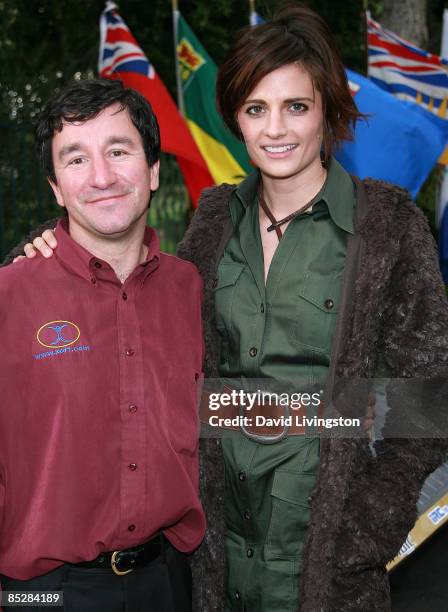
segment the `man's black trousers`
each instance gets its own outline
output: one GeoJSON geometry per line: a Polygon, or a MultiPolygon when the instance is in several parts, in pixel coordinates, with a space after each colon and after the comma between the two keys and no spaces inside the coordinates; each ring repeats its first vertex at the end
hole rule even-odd
{"type": "MultiPolygon", "coordinates": [[[[191,612],[191,573],[187,557],[170,546],[166,546],[161,555],[146,566],[135,570],[123,576],[116,575],[111,568],[87,568],[67,564],[42,576],[24,581],[0,577],[2,591],[63,591],[64,607],[37,607],[28,605],[21,609],[27,612],[57,611],[74,612],[191,612]]],[[[4,607],[5,612],[12,611],[17,608],[4,607]]]]}

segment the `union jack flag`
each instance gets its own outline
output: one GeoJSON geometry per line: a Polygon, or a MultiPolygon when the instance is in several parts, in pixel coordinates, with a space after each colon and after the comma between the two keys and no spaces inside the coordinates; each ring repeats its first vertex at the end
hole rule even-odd
{"type": "Polygon", "coordinates": [[[101,34],[100,43],[100,50],[98,71],[101,76],[107,77],[111,76],[114,72],[134,72],[142,74],[149,78],[154,78],[155,72],[153,67],[139,46],[125,23],[116,10],[117,8],[114,2],[108,1],[105,10],[102,14],[100,22],[100,30],[101,34]]]}
{"type": "Polygon", "coordinates": [[[419,48],[388,30],[372,19],[367,11],[368,41],[368,75],[376,84],[398,97],[415,101],[440,117],[446,118],[446,111],[448,95],[448,61],[438,56],[425,51],[419,48]]]}
{"type": "Polygon", "coordinates": [[[192,201],[196,207],[201,190],[214,184],[213,179],[184,119],[180,114],[172,98],[157,73],[119,14],[114,2],[108,1],[100,19],[100,47],[98,72],[103,77],[121,80],[125,86],[135,89],[149,101],[157,118],[160,127],[162,151],[175,155],[182,173],[192,201]]]}

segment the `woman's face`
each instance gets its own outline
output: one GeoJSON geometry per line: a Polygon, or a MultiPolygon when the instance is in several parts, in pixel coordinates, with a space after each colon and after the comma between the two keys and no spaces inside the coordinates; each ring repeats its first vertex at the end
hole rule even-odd
{"type": "Polygon", "coordinates": [[[289,64],[271,72],[262,79],[250,94],[236,115],[251,160],[259,167],[262,173],[273,178],[287,178],[305,173],[320,164],[320,153],[323,134],[323,117],[321,95],[313,86],[312,80],[307,71],[297,64],[289,64]]]}

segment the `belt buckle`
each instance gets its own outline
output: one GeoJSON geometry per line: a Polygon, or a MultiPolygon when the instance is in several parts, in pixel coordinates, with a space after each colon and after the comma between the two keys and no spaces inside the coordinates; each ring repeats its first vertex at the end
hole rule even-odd
{"type": "MultiPolygon", "coordinates": [[[[290,427],[285,423],[283,427],[283,431],[275,436],[263,435],[252,433],[246,429],[243,419],[240,419],[240,429],[243,434],[248,438],[254,441],[259,443],[268,445],[277,443],[288,437],[288,434],[290,427]]],[[[287,419],[290,415],[290,408],[288,403],[284,407],[284,415],[287,419]]],[[[240,417],[244,416],[244,408],[240,403],[239,407],[239,411],[240,417]]]]}
{"type": "Polygon", "coordinates": [[[111,567],[114,573],[119,576],[122,576],[134,571],[133,568],[124,571],[120,570],[116,567],[117,561],[117,555],[122,551],[114,551],[111,556],[111,567]]]}

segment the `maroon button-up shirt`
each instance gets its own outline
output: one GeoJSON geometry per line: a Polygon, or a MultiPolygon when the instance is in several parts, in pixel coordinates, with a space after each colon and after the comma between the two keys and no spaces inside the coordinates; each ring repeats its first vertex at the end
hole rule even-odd
{"type": "Polygon", "coordinates": [[[180,551],[189,552],[199,545],[204,533],[205,521],[198,495],[198,435],[196,395],[202,367],[203,349],[200,307],[202,284],[194,265],[160,252],[156,233],[148,227],[144,240],[149,249],[147,259],[121,284],[111,267],[73,242],[63,221],[56,230],[59,247],[51,259],[38,258],[0,269],[0,574],[24,580],[50,571],[65,562],[74,563],[93,559],[102,552],[132,547],[148,540],[160,529],[180,551]]]}

